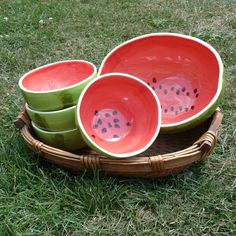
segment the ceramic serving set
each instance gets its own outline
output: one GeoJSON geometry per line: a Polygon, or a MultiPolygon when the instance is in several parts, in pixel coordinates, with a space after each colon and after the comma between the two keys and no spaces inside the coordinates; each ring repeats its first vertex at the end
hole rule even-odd
{"type": "Polygon", "coordinates": [[[80,60],[61,61],[43,66],[26,73],[19,81],[19,86],[26,102],[26,109],[36,136],[44,143],[63,150],[74,151],[82,148],[88,145],[97,152],[109,157],[121,158],[134,156],[143,152],[151,146],[160,132],[180,132],[196,126],[213,114],[220,100],[223,85],[223,66],[221,58],[213,47],[199,39],[189,36],[170,33],[154,33],[135,38],[123,43],[111,51],[104,59],[98,72],[95,66],[91,62],[80,60]]]}

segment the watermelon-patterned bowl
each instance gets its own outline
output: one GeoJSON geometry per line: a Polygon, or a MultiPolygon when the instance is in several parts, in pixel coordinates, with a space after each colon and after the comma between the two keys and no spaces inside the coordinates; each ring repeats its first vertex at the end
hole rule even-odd
{"type": "Polygon", "coordinates": [[[72,106],[76,104],[79,96],[83,89],[90,81],[96,77],[97,70],[95,66],[91,63],[87,61],[79,60],[69,60],[67,61],[63,61],[57,62],[40,67],[33,70],[25,74],[19,81],[19,86],[24,97],[29,106],[34,109],[40,111],[53,111],[65,108],[72,106]]]}
{"type": "Polygon", "coordinates": [[[162,120],[161,131],[167,131],[176,132],[192,128],[205,120],[213,114],[219,103],[222,92],[223,84],[223,64],[219,55],[215,49],[207,43],[197,38],[192,37],[179,34],[167,33],[153,33],[132,39],[123,43],[114,49],[106,56],[101,65],[98,75],[116,72],[125,73],[135,76],[141,79],[152,88],[158,96],[160,100],[162,108],[162,120]]]}
{"type": "Polygon", "coordinates": [[[33,109],[27,104],[25,105],[27,113],[32,121],[33,121],[35,125],[40,128],[49,131],[61,131],[74,129],[76,128],[75,117],[76,106],[74,106],[60,110],[54,111],[38,111],[33,109]]]}
{"type": "Polygon", "coordinates": [[[91,148],[100,153],[109,157],[122,158],[134,156],[145,151],[155,140],[159,132],[161,123],[161,109],[159,101],[155,93],[147,84],[135,77],[129,75],[118,73],[112,73],[100,77],[89,83],[82,93],[79,99],[76,111],[78,126],[84,139],[91,148]]]}
{"type": "Polygon", "coordinates": [[[74,151],[82,148],[86,146],[86,144],[83,140],[79,130],[77,128],[75,129],[63,131],[56,131],[54,132],[41,129],[35,125],[33,121],[31,121],[32,128],[39,139],[46,144],[53,147],[68,151],[74,151]]]}

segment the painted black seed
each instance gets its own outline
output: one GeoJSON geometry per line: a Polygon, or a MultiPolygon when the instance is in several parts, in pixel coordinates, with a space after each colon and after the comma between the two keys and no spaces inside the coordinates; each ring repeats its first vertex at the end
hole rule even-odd
{"type": "Polygon", "coordinates": [[[174,87],[171,87],[171,91],[175,90],[174,89],[174,87]]]}
{"type": "Polygon", "coordinates": [[[179,89],[178,91],[177,89],[176,94],[179,95],[180,93],[179,89]]]}
{"type": "Polygon", "coordinates": [[[148,82],[147,83],[150,87],[150,83],[148,82]]]}
{"type": "Polygon", "coordinates": [[[98,127],[98,125],[96,123],[94,126],[93,124],[93,129],[97,129],[98,127]]]}
{"type": "Polygon", "coordinates": [[[168,109],[165,109],[164,112],[167,113],[168,109]]]}
{"type": "Polygon", "coordinates": [[[162,89],[162,85],[159,85],[159,89],[161,90],[162,89]]]}
{"type": "Polygon", "coordinates": [[[111,129],[112,125],[109,121],[108,126],[109,127],[110,127],[111,129]]]}
{"type": "Polygon", "coordinates": [[[197,88],[195,88],[194,91],[194,93],[197,93],[197,88]]]}
{"type": "Polygon", "coordinates": [[[101,125],[102,123],[102,121],[99,117],[97,124],[98,122],[98,125],[101,125]]]}
{"type": "Polygon", "coordinates": [[[179,110],[182,111],[182,106],[179,106],[179,110]]]}
{"type": "Polygon", "coordinates": [[[112,121],[115,123],[119,122],[119,119],[116,118],[112,121]]]}
{"type": "Polygon", "coordinates": [[[168,92],[166,88],[164,91],[164,94],[168,94],[166,93],[168,92]]]}
{"type": "Polygon", "coordinates": [[[106,128],[102,128],[102,131],[101,129],[102,133],[106,133],[107,131],[107,129],[106,128]]]}
{"type": "Polygon", "coordinates": [[[155,76],[153,79],[153,83],[156,83],[157,82],[155,76]]]}
{"type": "Polygon", "coordinates": [[[113,138],[119,138],[119,136],[115,134],[114,136],[113,134],[113,138]]]}
{"type": "Polygon", "coordinates": [[[194,106],[191,106],[192,111],[194,108],[194,106]]]}
{"type": "Polygon", "coordinates": [[[182,89],[182,92],[185,92],[186,88],[184,86],[182,89]]]}
{"type": "Polygon", "coordinates": [[[127,121],[126,126],[131,126],[131,124],[132,123],[128,122],[127,121]]]}
{"type": "Polygon", "coordinates": [[[94,138],[95,138],[95,135],[90,135],[94,138]]]}
{"type": "Polygon", "coordinates": [[[187,112],[189,110],[186,106],[185,111],[187,112]]]}
{"type": "Polygon", "coordinates": [[[176,111],[175,114],[178,115],[178,111],[176,111]]]}
{"type": "Polygon", "coordinates": [[[199,95],[199,93],[197,93],[195,97],[197,98],[199,95]]]}
{"type": "Polygon", "coordinates": [[[94,113],[97,117],[98,114],[98,111],[96,109],[94,113]]]}
{"type": "Polygon", "coordinates": [[[113,115],[117,115],[117,111],[114,110],[112,113],[113,115]]]}
{"type": "Polygon", "coordinates": [[[152,86],[152,89],[155,90],[155,88],[156,87],[152,86]]]}
{"type": "Polygon", "coordinates": [[[115,124],[115,128],[120,128],[119,124],[115,124]]]}
{"type": "Polygon", "coordinates": [[[105,113],[105,117],[107,118],[111,116],[110,115],[109,113],[105,113]]]}
{"type": "Polygon", "coordinates": [[[188,92],[185,94],[188,96],[191,94],[188,92]]]}
{"type": "Polygon", "coordinates": [[[174,112],[174,107],[173,106],[170,108],[172,112],[173,110],[174,112]]]}

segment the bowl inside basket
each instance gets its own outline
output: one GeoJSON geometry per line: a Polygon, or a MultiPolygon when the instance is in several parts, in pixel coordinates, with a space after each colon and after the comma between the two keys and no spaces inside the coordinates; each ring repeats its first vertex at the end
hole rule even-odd
{"type": "Polygon", "coordinates": [[[159,98],[162,106],[162,128],[166,128],[185,126],[189,124],[193,125],[195,119],[196,122],[207,118],[215,111],[222,88],[222,80],[223,66],[220,57],[214,48],[201,40],[191,37],[177,34],[163,33],[140,36],[123,43],[110,52],[103,61],[98,75],[115,72],[125,73],[136,76],[144,81],[155,91],[159,98]]]}
{"type": "Polygon", "coordinates": [[[144,151],[153,143],[159,132],[161,120],[160,105],[159,101],[154,92],[142,81],[134,77],[123,74],[107,74],[90,83],[83,92],[79,100],[77,107],[77,116],[78,124],[85,139],[92,148],[108,156],[117,157],[124,157],[133,156],[144,151]]]}
{"type": "Polygon", "coordinates": [[[39,67],[27,73],[19,79],[19,86],[26,102],[27,102],[29,106],[35,110],[42,111],[54,111],[66,108],[73,106],[78,102],[78,98],[82,91],[89,81],[93,80],[96,76],[97,72],[96,67],[91,63],[87,61],[79,60],[70,60],[66,61],[61,61],[45,65],[46,66],[39,67]]]}
{"type": "Polygon", "coordinates": [[[38,68],[26,74],[22,79],[21,84],[21,88],[26,90],[35,92],[48,91],[48,92],[69,87],[74,85],[80,83],[91,76],[95,70],[94,66],[90,63],[86,61],[78,60],[72,61],[62,61],[46,65],[38,68]]]}

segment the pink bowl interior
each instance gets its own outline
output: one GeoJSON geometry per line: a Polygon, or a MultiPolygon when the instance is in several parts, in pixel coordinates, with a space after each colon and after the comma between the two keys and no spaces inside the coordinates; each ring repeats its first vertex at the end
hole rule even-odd
{"type": "Polygon", "coordinates": [[[141,79],[151,86],[158,96],[162,106],[162,124],[169,124],[179,122],[191,117],[199,112],[209,104],[215,95],[217,90],[219,79],[219,64],[215,55],[209,48],[198,42],[189,39],[176,36],[160,35],[154,35],[137,39],[127,43],[113,51],[104,62],[101,68],[101,75],[106,73],[117,72],[125,73],[133,75],[141,79]]]}
{"type": "Polygon", "coordinates": [[[27,89],[33,91],[48,91],[52,90],[65,88],[76,84],[83,81],[94,73],[94,68],[91,64],[84,61],[67,61],[63,62],[50,64],[32,71],[25,76],[21,84],[27,89]]]}
{"type": "Polygon", "coordinates": [[[80,118],[84,129],[89,138],[93,140],[97,146],[102,148],[107,151],[117,154],[134,152],[146,146],[156,133],[159,123],[158,116],[159,112],[155,98],[149,89],[144,85],[138,81],[122,75],[109,75],[109,76],[101,78],[94,82],[86,91],[82,99],[80,110],[80,118]]]}

